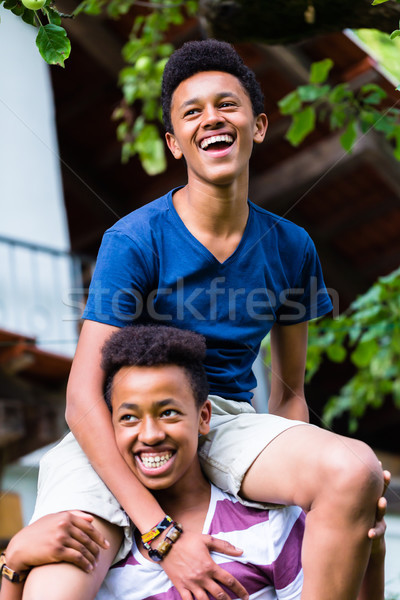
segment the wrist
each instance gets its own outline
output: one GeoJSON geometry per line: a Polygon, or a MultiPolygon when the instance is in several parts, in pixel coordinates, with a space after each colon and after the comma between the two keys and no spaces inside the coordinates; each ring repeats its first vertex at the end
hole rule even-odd
{"type": "Polygon", "coordinates": [[[24,582],[31,569],[14,558],[10,557],[4,553],[1,553],[0,558],[0,572],[1,578],[4,578],[13,583],[20,583],[24,582]]]}

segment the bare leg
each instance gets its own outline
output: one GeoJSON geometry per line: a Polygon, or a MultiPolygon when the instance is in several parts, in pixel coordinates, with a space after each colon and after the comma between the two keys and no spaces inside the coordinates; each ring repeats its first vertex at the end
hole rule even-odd
{"type": "Polygon", "coordinates": [[[340,436],[319,428],[300,425],[283,432],[268,445],[251,466],[243,481],[241,492],[244,497],[254,500],[298,505],[308,512],[302,554],[304,577],[302,600],[356,600],[370,553],[370,542],[366,534],[375,521],[376,503],[383,490],[383,475],[379,463],[371,449],[362,442],[340,436]]]}
{"type": "Polygon", "coordinates": [[[65,562],[46,565],[34,568],[28,577],[24,587],[23,600],[90,600],[94,599],[120,546],[122,539],[122,532],[121,528],[96,517],[92,523],[105,537],[110,542],[110,546],[107,550],[101,549],[97,565],[92,573],[87,573],[74,565],[65,562]]]}

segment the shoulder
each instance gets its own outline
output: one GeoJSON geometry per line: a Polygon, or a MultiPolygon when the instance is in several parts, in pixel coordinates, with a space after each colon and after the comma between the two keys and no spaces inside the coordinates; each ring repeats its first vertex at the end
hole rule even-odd
{"type": "Polygon", "coordinates": [[[306,246],[311,240],[310,236],[304,228],[283,217],[275,214],[249,201],[249,207],[257,227],[261,229],[266,241],[272,241],[280,247],[291,246],[296,246],[297,248],[301,245],[306,246]]]}
{"type": "Polygon", "coordinates": [[[143,239],[143,236],[147,237],[160,230],[165,222],[165,218],[169,211],[169,199],[172,194],[172,190],[170,192],[135,210],[120,219],[111,227],[105,232],[105,236],[113,236],[111,237],[125,236],[135,241],[143,239]]]}
{"type": "Polygon", "coordinates": [[[254,218],[257,223],[264,228],[268,228],[272,236],[274,234],[282,240],[288,238],[297,240],[302,239],[306,240],[310,237],[304,228],[291,221],[273,213],[250,201],[249,202],[249,206],[254,218]]]}

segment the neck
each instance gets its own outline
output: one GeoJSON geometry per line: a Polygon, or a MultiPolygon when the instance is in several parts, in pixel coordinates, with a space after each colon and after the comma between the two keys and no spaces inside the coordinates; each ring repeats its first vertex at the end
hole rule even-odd
{"type": "Polygon", "coordinates": [[[199,471],[196,478],[190,477],[190,481],[184,477],[168,489],[153,491],[154,496],[162,507],[165,512],[184,525],[190,526],[193,520],[196,522],[199,518],[202,524],[207,512],[210,498],[211,488],[209,481],[207,480],[199,467],[199,471]]]}
{"type": "Polygon", "coordinates": [[[232,234],[243,233],[247,222],[248,214],[248,207],[247,203],[248,187],[247,182],[235,182],[225,185],[209,185],[190,176],[188,185],[177,192],[174,196],[174,205],[179,215],[189,230],[227,237],[232,234]]]}

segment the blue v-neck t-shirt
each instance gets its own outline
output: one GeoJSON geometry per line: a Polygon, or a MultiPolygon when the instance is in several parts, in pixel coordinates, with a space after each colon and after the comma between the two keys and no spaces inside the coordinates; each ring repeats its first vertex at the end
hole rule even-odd
{"type": "Polygon", "coordinates": [[[235,251],[222,263],[190,233],[179,216],[173,204],[173,190],[164,196],[132,212],[120,220],[104,234],[90,288],[87,305],[82,318],[120,327],[141,323],[159,323],[195,331],[205,336],[207,343],[206,369],[210,386],[210,393],[240,401],[250,401],[256,382],[252,369],[261,342],[274,324],[289,325],[307,321],[327,313],[333,308],[323,280],[320,263],[313,242],[304,229],[249,202],[249,214],[247,224],[241,240],[235,251]]]}

